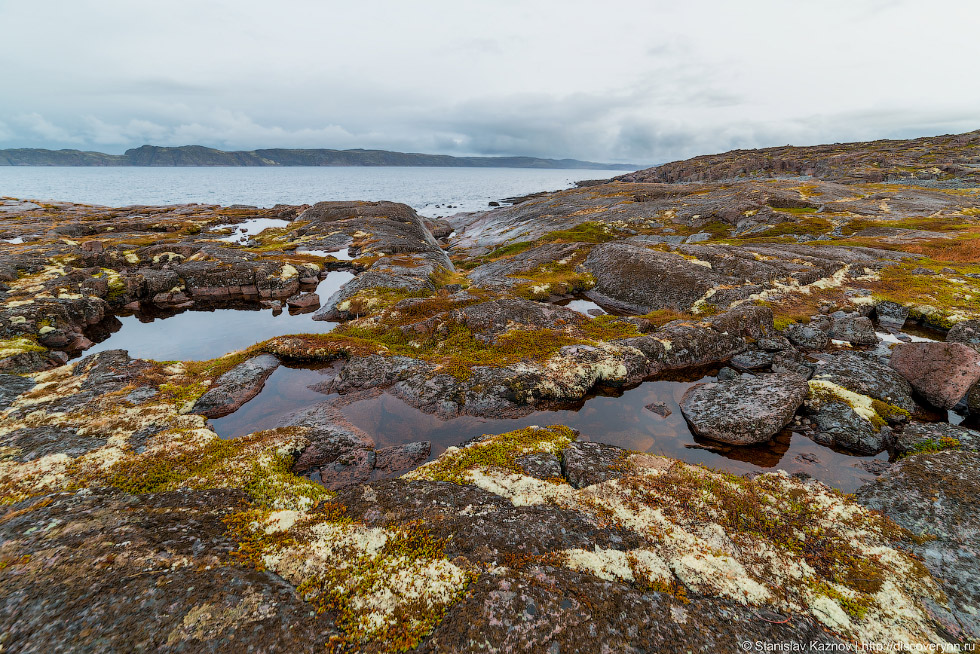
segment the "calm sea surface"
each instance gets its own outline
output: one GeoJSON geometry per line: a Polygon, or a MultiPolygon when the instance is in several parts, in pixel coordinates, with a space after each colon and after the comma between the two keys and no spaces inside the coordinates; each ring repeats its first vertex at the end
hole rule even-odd
{"type": "Polygon", "coordinates": [[[488,208],[488,202],[517,195],[568,188],[579,180],[608,178],[626,172],[609,170],[548,170],[501,168],[373,167],[285,167],[281,168],[209,167],[156,168],[132,167],[107,168],[93,167],[0,167],[0,195],[26,199],[67,201],[114,206],[137,204],[173,204],[194,202],[225,205],[244,204],[268,207],[278,203],[300,204],[326,200],[388,200],[407,203],[424,216],[440,216],[488,208]]]}

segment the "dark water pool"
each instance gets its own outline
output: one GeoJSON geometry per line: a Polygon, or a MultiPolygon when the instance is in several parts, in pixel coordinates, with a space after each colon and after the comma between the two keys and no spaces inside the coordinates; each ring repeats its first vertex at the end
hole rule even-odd
{"type": "MultiPolygon", "coordinates": [[[[876,457],[858,457],[836,452],[815,443],[804,435],[785,430],[768,444],[750,447],[729,446],[695,437],[689,430],[677,403],[694,381],[650,381],[617,395],[600,395],[587,399],[578,409],[541,411],[517,419],[490,419],[467,416],[446,420],[421,412],[394,396],[386,394],[346,404],[341,409],[349,421],[372,436],[379,447],[424,440],[432,441],[432,457],[436,456],[447,448],[483,434],[504,432],[531,425],[564,424],[580,431],[582,439],[612,444],[737,473],[782,469],[792,473],[803,472],[848,493],[875,477],[857,465],[873,458],[888,459],[884,453],[876,457]],[[671,412],[665,418],[644,407],[652,403],[662,403],[671,412]]],[[[287,414],[315,403],[339,398],[314,391],[311,387],[330,379],[335,370],[292,369],[280,367],[269,379],[262,393],[235,413],[210,423],[222,437],[231,438],[274,426],[287,414]]]]}
{"type": "MultiPolygon", "coordinates": [[[[97,341],[96,345],[80,354],[87,355],[110,349],[126,349],[132,357],[159,360],[207,360],[241,349],[275,336],[303,333],[324,333],[332,330],[337,323],[312,320],[313,311],[301,313],[284,310],[277,315],[270,309],[263,309],[256,303],[240,303],[234,308],[220,308],[209,310],[186,310],[178,313],[147,309],[133,315],[110,318],[86,333],[90,339],[97,341]]],[[[322,303],[355,275],[346,271],[332,271],[318,285],[316,290],[322,303]]]]}

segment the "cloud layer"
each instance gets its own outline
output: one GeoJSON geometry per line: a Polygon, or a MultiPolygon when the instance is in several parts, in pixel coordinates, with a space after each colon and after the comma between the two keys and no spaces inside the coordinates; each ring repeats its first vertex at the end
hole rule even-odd
{"type": "Polygon", "coordinates": [[[652,163],[734,148],[922,135],[980,129],[980,85],[974,83],[976,6],[972,1],[931,3],[875,0],[789,3],[778,0],[674,2],[652,1],[446,0],[339,2],[316,0],[170,0],[165,3],[134,3],[123,0],[60,0],[43,3],[0,3],[0,90],[0,147],[67,147],[115,152],[145,143],[165,145],[201,144],[227,149],[270,147],[376,148],[454,154],[525,155],[652,163]]]}

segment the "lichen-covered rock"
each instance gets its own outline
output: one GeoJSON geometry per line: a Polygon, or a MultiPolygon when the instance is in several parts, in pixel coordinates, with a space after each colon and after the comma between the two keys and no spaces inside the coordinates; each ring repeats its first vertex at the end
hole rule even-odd
{"type": "Polygon", "coordinates": [[[109,489],[59,494],[26,500],[0,512],[0,646],[10,652],[120,652],[153,651],[239,652],[243,643],[266,652],[321,652],[335,630],[327,616],[317,616],[289,584],[274,574],[236,564],[230,555],[239,545],[229,538],[223,519],[247,500],[237,491],[201,491],[132,495],[109,489]]]}
{"type": "Polygon", "coordinates": [[[596,246],[583,264],[594,276],[597,285],[586,294],[599,303],[640,314],[660,309],[687,310],[719,283],[719,276],[713,273],[710,267],[695,264],[679,255],[621,243],[611,243],[596,246]]]}
{"type": "Polygon", "coordinates": [[[193,412],[211,418],[218,418],[232,413],[260,393],[266,381],[280,365],[278,359],[270,354],[262,354],[237,365],[217,379],[211,387],[194,403],[193,412]]]}
{"type": "Polygon", "coordinates": [[[890,365],[897,371],[931,404],[937,407],[949,409],[957,404],[980,378],[980,353],[961,343],[929,343],[900,343],[894,347],[890,365]]]}
{"type": "Polygon", "coordinates": [[[808,394],[807,382],[799,377],[767,375],[755,378],[741,378],[729,381],[696,385],[686,392],[680,403],[682,413],[696,434],[715,440],[738,445],[745,445],[767,441],[788,424],[808,394]]]}
{"type": "Polygon", "coordinates": [[[976,498],[980,490],[976,471],[980,463],[980,453],[950,451],[944,452],[917,454],[900,461],[875,481],[857,490],[856,499],[862,505],[880,512],[920,538],[908,544],[910,551],[922,559],[922,565],[938,582],[948,600],[949,609],[939,606],[929,606],[938,621],[952,637],[968,641],[980,639],[980,621],[976,609],[980,602],[980,514],[976,510],[976,498]]]}
{"type": "Polygon", "coordinates": [[[875,305],[875,315],[879,323],[883,328],[896,331],[902,329],[907,321],[910,311],[908,307],[891,301],[882,301],[875,305]]]}
{"type": "Polygon", "coordinates": [[[817,367],[813,378],[826,380],[849,390],[896,406],[909,413],[916,412],[916,405],[912,397],[912,386],[896,370],[881,363],[875,358],[858,353],[842,352],[823,357],[817,367]]]}
{"type": "Polygon", "coordinates": [[[830,338],[826,332],[813,326],[795,323],[786,329],[785,334],[792,344],[808,350],[822,350],[826,349],[830,342],[830,338]]]}
{"type": "Polygon", "coordinates": [[[883,451],[891,442],[890,432],[885,425],[877,426],[860,414],[848,403],[841,401],[823,401],[819,405],[810,407],[810,413],[818,429],[815,440],[824,445],[831,446],[865,455],[873,455],[883,451]]]}
{"type": "Polygon", "coordinates": [[[969,346],[976,350],[980,351],[980,320],[966,320],[957,323],[951,327],[946,335],[946,342],[955,343],[961,343],[969,346]]]}
{"type": "Polygon", "coordinates": [[[875,333],[873,324],[869,318],[858,315],[835,315],[828,335],[833,340],[840,340],[855,345],[874,345],[878,343],[878,339],[875,333]]]}
{"type": "Polygon", "coordinates": [[[907,425],[895,439],[894,448],[897,454],[905,454],[952,449],[976,451],[980,448],[980,432],[968,428],[947,423],[921,423],[917,422],[907,425]]]}

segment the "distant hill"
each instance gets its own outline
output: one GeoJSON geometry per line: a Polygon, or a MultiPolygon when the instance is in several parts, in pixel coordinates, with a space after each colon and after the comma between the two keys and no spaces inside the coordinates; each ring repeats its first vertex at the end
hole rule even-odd
{"type": "Polygon", "coordinates": [[[0,166],[137,166],[160,167],[201,166],[418,166],[441,167],[504,167],[511,168],[636,170],[639,166],[625,164],[608,164],[570,159],[548,159],[532,157],[465,157],[359,149],[345,150],[321,149],[262,149],[251,151],[225,151],[194,145],[175,147],[144,145],[119,155],[75,150],[53,150],[29,148],[0,150],[0,166]]]}
{"type": "Polygon", "coordinates": [[[876,182],[930,182],[953,184],[980,185],[980,130],[966,133],[902,140],[883,140],[810,146],[785,146],[748,150],[735,150],[719,154],[704,155],[681,161],[672,162],[620,176],[620,181],[669,183],[717,181],[742,178],[768,178],[798,176],[808,176],[841,183],[876,182]]]}

